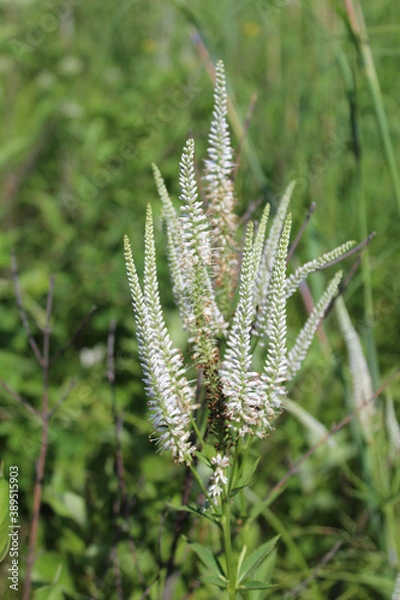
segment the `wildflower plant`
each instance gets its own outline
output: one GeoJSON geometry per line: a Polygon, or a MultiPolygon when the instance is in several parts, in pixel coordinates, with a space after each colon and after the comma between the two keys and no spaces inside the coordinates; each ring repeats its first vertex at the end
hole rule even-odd
{"type": "Polygon", "coordinates": [[[185,143],[179,167],[180,207],[176,208],[170,197],[158,167],[153,165],[155,182],[162,205],[172,289],[191,350],[191,365],[186,365],[180,351],[174,348],[163,317],[158,286],[152,208],[148,206],[145,233],[145,259],[143,281],[141,285],[129,242],[125,236],[125,256],[135,318],[139,352],[154,430],[153,437],[160,451],[171,451],[175,463],[187,465],[200,488],[203,499],[185,509],[205,517],[215,525],[220,534],[221,548],[212,550],[193,542],[192,547],[209,571],[204,582],[217,586],[233,599],[247,590],[267,589],[271,584],[255,576],[257,570],[272,552],[277,539],[267,542],[247,556],[246,546],[236,549],[232,525],[238,496],[244,501],[243,491],[251,482],[257,463],[250,451],[254,442],[269,435],[278,416],[284,408],[288,382],[292,381],[300,369],[316,330],[339,288],[341,273],[335,275],[291,347],[287,344],[287,314],[290,298],[309,274],[330,265],[349,250],[353,242],[346,243],[288,274],[287,260],[293,217],[287,212],[295,183],[289,183],[268,230],[270,206],[265,207],[258,225],[248,222],[243,239],[234,210],[236,202],[233,184],[234,158],[227,121],[227,97],[223,62],[216,64],[216,78],[213,115],[203,176],[204,202],[200,198],[195,170],[195,144],[192,138],[185,143]],[[188,378],[189,367],[197,369],[198,377],[195,383],[188,378]],[[204,477],[204,464],[208,474],[204,477]]]}
{"type": "Polygon", "coordinates": [[[355,477],[353,473],[348,474],[356,488],[356,492],[364,499],[377,523],[382,547],[386,552],[391,566],[398,569],[400,562],[400,451],[400,425],[396,417],[392,399],[389,392],[387,392],[386,402],[374,402],[375,395],[373,391],[372,377],[365,357],[360,339],[348,313],[343,298],[338,298],[336,309],[340,328],[347,348],[352,386],[352,390],[346,394],[351,409],[356,417],[354,429],[357,440],[357,446],[363,469],[363,479],[355,477]]]}

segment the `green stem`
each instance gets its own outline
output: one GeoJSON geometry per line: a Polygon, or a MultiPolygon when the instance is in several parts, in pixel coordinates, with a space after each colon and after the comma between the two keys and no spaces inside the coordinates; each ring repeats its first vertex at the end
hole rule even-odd
{"type": "Polygon", "coordinates": [[[400,548],[398,545],[398,539],[399,530],[398,521],[395,514],[394,505],[387,505],[383,508],[383,512],[385,521],[385,537],[386,547],[390,564],[397,569],[399,569],[400,562],[399,561],[399,556],[400,548]]]}
{"type": "Polygon", "coordinates": [[[228,583],[227,584],[227,591],[230,600],[235,600],[236,592],[236,579],[235,575],[231,536],[231,530],[230,526],[231,522],[231,515],[230,502],[228,498],[225,498],[222,502],[222,507],[223,515],[221,521],[223,544],[225,554],[227,574],[228,583]]]}
{"type": "Polygon", "coordinates": [[[236,441],[235,445],[232,462],[231,474],[229,478],[227,490],[228,497],[232,489],[233,484],[235,480],[235,476],[237,469],[239,469],[240,465],[239,465],[240,443],[240,438],[236,441]]]}
{"type": "Polygon", "coordinates": [[[208,460],[210,461],[211,457],[208,452],[205,443],[205,441],[199,429],[195,420],[191,414],[190,420],[192,428],[197,437],[199,445],[201,446],[201,450],[208,460]]]}
{"type": "MultiPolygon", "coordinates": [[[[354,189],[358,197],[360,234],[361,239],[365,239],[368,235],[368,222],[366,198],[364,192],[364,188],[362,166],[362,155],[360,154],[361,142],[357,140],[358,122],[356,96],[355,90],[356,88],[352,73],[345,54],[337,47],[335,47],[336,54],[342,73],[349,105],[354,142],[353,150],[356,161],[356,177],[354,189]]],[[[368,354],[368,361],[370,366],[374,387],[378,387],[379,383],[379,370],[375,340],[374,339],[373,324],[374,313],[370,261],[368,248],[366,248],[362,257],[361,267],[363,279],[365,313],[364,336],[367,342],[368,354]]],[[[353,14],[351,22],[353,28],[357,25],[353,22],[355,18],[353,14]]]]}
{"type": "Polygon", "coordinates": [[[396,163],[395,155],[392,143],[389,126],[384,106],[383,98],[375,65],[369,42],[367,29],[360,1],[355,0],[355,7],[352,0],[345,0],[346,8],[350,24],[361,55],[368,85],[372,98],[388,166],[392,182],[393,189],[397,204],[398,209],[400,212],[400,179],[396,163]]]}
{"type": "Polygon", "coordinates": [[[385,497],[381,507],[383,518],[383,530],[382,535],[384,539],[384,543],[388,556],[390,564],[397,569],[399,568],[399,552],[400,548],[397,541],[400,533],[393,504],[388,504],[386,499],[390,496],[391,475],[387,457],[387,447],[383,438],[384,424],[383,418],[381,418],[379,424],[380,436],[375,438],[369,449],[370,453],[370,458],[372,478],[375,489],[379,495],[385,497]]]}
{"type": "Polygon", "coordinates": [[[200,488],[204,494],[210,505],[213,505],[213,501],[211,497],[209,495],[196,469],[193,465],[194,464],[190,464],[189,467],[194,477],[200,488]]]}

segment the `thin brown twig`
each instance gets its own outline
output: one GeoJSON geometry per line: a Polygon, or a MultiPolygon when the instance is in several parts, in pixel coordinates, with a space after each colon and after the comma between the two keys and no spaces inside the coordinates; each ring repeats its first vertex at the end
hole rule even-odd
{"type": "Polygon", "coordinates": [[[353,5],[352,0],[344,0],[345,5],[351,27],[354,35],[361,39],[361,33],[357,17],[356,12],[353,5]]]}
{"type": "Polygon", "coordinates": [[[46,304],[45,322],[43,330],[43,351],[42,355],[31,333],[26,313],[23,307],[15,257],[12,260],[13,275],[19,312],[31,346],[42,370],[43,386],[41,411],[36,411],[42,422],[41,441],[39,455],[36,465],[36,471],[33,495],[33,506],[31,526],[29,538],[25,580],[22,595],[22,600],[30,600],[32,585],[32,576],[39,525],[42,498],[42,494],[48,446],[49,426],[50,419],[65,399],[73,387],[71,383],[53,409],[49,412],[49,379],[51,367],[73,342],[80,333],[92,315],[95,309],[93,308],[68,342],[59,352],[54,359],[50,361],[50,344],[51,328],[50,323],[54,297],[54,277],[50,279],[49,287],[46,304]]]}
{"type": "Polygon", "coordinates": [[[41,353],[37,344],[32,334],[30,327],[28,318],[26,313],[23,307],[21,290],[19,281],[19,277],[17,263],[15,253],[16,252],[12,251],[11,256],[11,271],[16,297],[17,306],[19,311],[20,317],[28,339],[28,341],[40,366],[42,366],[42,358],[41,353]]]}
{"type": "MultiPolygon", "coordinates": [[[[333,308],[338,297],[344,293],[347,288],[357,269],[361,262],[363,253],[361,253],[354,262],[345,279],[339,286],[337,293],[334,295],[320,319],[317,328],[317,334],[323,344],[325,345],[329,342],[326,335],[321,325],[333,308]]],[[[314,303],[307,283],[304,280],[299,286],[304,302],[310,315],[314,307],[314,303]]]]}
{"type": "MultiPolygon", "coordinates": [[[[51,330],[50,323],[52,308],[53,304],[54,290],[54,277],[51,277],[50,280],[49,289],[47,298],[45,318],[45,323],[43,331],[43,344],[42,359],[43,363],[44,371],[48,378],[49,370],[49,359],[50,337],[51,330]]],[[[48,380],[47,383],[48,386],[48,380]]]]}
{"type": "Polygon", "coordinates": [[[261,205],[263,201],[263,197],[259,197],[257,200],[249,203],[248,208],[244,214],[237,218],[238,225],[247,224],[248,220],[251,218],[255,210],[261,205]]]}
{"type": "MultiPolygon", "coordinates": [[[[167,572],[166,579],[172,575],[175,569],[175,558],[178,542],[184,526],[190,515],[187,511],[179,511],[177,515],[174,534],[170,550],[170,555],[166,566],[167,568],[167,572]]],[[[186,467],[181,497],[181,505],[185,506],[188,504],[193,483],[193,475],[190,469],[186,467]]]]}
{"type": "Polygon", "coordinates": [[[49,364],[49,368],[52,368],[55,363],[70,347],[79,336],[90,320],[97,309],[97,306],[94,305],[90,310],[79,326],[68,341],[56,354],[52,359],[49,364]]]}
{"type": "Polygon", "coordinates": [[[76,385],[77,382],[76,379],[72,379],[67,388],[61,396],[53,408],[49,411],[48,415],[48,419],[51,420],[51,419],[56,412],[69,395],[72,390],[76,385]]]}
{"type": "Polygon", "coordinates": [[[344,294],[344,293],[351,281],[354,275],[361,263],[362,258],[366,250],[366,239],[363,243],[365,247],[362,247],[362,251],[357,257],[350,269],[345,279],[340,283],[339,288],[336,294],[331,301],[327,307],[323,316],[324,320],[330,312],[334,306],[336,301],[339,296],[344,294]]]}
{"type": "Polygon", "coordinates": [[[113,566],[114,574],[115,584],[116,600],[123,600],[123,596],[122,579],[121,570],[118,556],[117,547],[115,544],[112,550],[111,558],[113,566]]]}
{"type": "Polygon", "coordinates": [[[115,428],[116,454],[116,468],[118,483],[119,496],[118,503],[115,507],[117,513],[125,509],[127,502],[127,496],[125,478],[124,464],[122,450],[121,438],[123,419],[117,408],[116,397],[116,384],[115,371],[114,352],[116,327],[117,323],[114,318],[110,324],[107,346],[107,367],[108,379],[111,387],[112,401],[112,412],[115,428]]]}
{"type": "MultiPolygon", "coordinates": [[[[368,237],[355,247],[339,257],[323,265],[319,270],[324,269],[337,263],[362,250],[362,251],[354,262],[345,279],[339,286],[338,291],[327,307],[318,324],[317,334],[324,346],[328,341],[324,331],[321,327],[322,322],[324,321],[334,306],[337,298],[346,290],[360,263],[367,246],[376,234],[373,231],[368,237]]],[[[307,283],[304,281],[300,283],[299,287],[305,305],[309,314],[311,313],[314,308],[314,303],[307,283]]]]}
{"type": "Polygon", "coordinates": [[[60,356],[66,351],[81,332],[97,308],[93,307],[80,326],[66,344],[50,362],[50,356],[51,316],[54,297],[54,278],[50,277],[49,288],[46,301],[45,322],[42,330],[43,338],[43,348],[41,353],[38,345],[32,334],[27,315],[23,305],[16,258],[13,251],[11,257],[11,270],[15,291],[17,305],[22,323],[32,350],[37,361],[42,371],[43,386],[42,395],[42,405],[40,411],[34,408],[2,380],[0,380],[1,385],[14,399],[41,419],[42,425],[39,456],[36,464],[33,497],[33,507],[31,525],[29,537],[24,586],[22,592],[22,600],[30,600],[32,585],[32,576],[39,525],[42,498],[42,494],[48,446],[49,428],[50,419],[68,395],[75,383],[70,384],[53,409],[49,412],[49,377],[51,367],[60,356]]]}
{"type": "MultiPolygon", "coordinates": [[[[176,574],[176,565],[175,560],[178,544],[180,538],[185,524],[190,516],[187,511],[181,510],[177,513],[173,538],[170,546],[169,557],[165,565],[166,569],[166,582],[163,596],[163,600],[168,600],[172,597],[169,590],[173,582],[173,579],[176,574]]],[[[193,474],[190,468],[185,469],[181,495],[181,506],[187,506],[194,481],[193,474]]],[[[196,405],[200,407],[200,402],[201,392],[204,374],[202,369],[199,369],[197,374],[196,397],[196,405]]],[[[194,466],[197,466],[198,458],[194,456],[194,466]]],[[[208,436],[206,432],[204,439],[208,436]]],[[[193,443],[196,441],[193,438],[193,443]]],[[[195,437],[193,431],[192,435],[195,437]]]]}
{"type": "Polygon", "coordinates": [[[111,387],[112,404],[111,406],[115,429],[116,451],[116,468],[118,483],[119,495],[118,504],[114,507],[117,513],[119,513],[121,509],[126,503],[126,489],[124,468],[121,444],[121,439],[122,417],[117,409],[116,398],[116,386],[114,352],[115,342],[115,337],[117,321],[113,318],[110,324],[107,345],[107,374],[109,383],[111,387]]]}
{"type": "MultiPolygon", "coordinates": [[[[320,326],[326,318],[333,308],[338,297],[344,293],[348,286],[361,262],[364,253],[368,244],[374,236],[376,232],[372,232],[366,239],[344,255],[343,255],[334,261],[338,262],[360,250],[362,251],[354,262],[346,277],[341,283],[337,292],[330,302],[320,320],[318,325],[317,334],[323,337],[322,341],[327,344],[327,338],[323,330],[320,326]]],[[[311,299],[312,304],[313,302],[309,289],[306,283],[303,281],[300,285],[300,290],[309,313],[314,309],[305,301],[311,299]],[[306,296],[304,296],[304,292],[306,292],[306,296]],[[301,286],[307,286],[304,288],[301,286]]],[[[335,264],[332,260],[330,264],[335,264]]]]}
{"type": "MultiPolygon", "coordinates": [[[[326,309],[320,320],[317,331],[318,336],[325,345],[327,342],[327,338],[323,330],[320,326],[332,309],[339,295],[343,294],[347,288],[357,269],[360,263],[367,246],[376,234],[373,231],[368,237],[355,247],[339,257],[323,265],[319,270],[324,269],[337,263],[362,250],[362,251],[354,262],[345,279],[339,286],[338,291],[329,304],[326,309]]],[[[299,288],[309,315],[314,308],[314,303],[307,283],[304,281],[300,283],[299,288]]]]}
{"type": "Polygon", "coordinates": [[[286,260],[286,264],[288,264],[294,252],[297,247],[307,225],[310,220],[312,215],[316,208],[316,203],[312,202],[310,206],[306,216],[300,229],[288,252],[286,260]]]}
{"type": "MultiPolygon", "coordinates": [[[[315,305],[313,297],[309,286],[307,281],[303,280],[299,285],[299,290],[304,304],[308,314],[310,315],[315,309],[315,305]]],[[[327,347],[329,343],[328,338],[324,329],[321,325],[326,315],[324,315],[319,322],[316,334],[323,348],[327,347]]]]}
{"type": "Polygon", "coordinates": [[[194,45],[205,67],[208,72],[211,79],[215,81],[215,68],[212,60],[205,44],[202,38],[200,33],[197,28],[193,28],[191,32],[191,38],[194,45]]]}
{"type": "Polygon", "coordinates": [[[338,540],[332,547],[323,557],[319,563],[315,566],[311,574],[303,581],[291,591],[286,593],[283,598],[294,598],[299,595],[300,592],[310,585],[309,584],[317,578],[320,571],[324,567],[332,560],[343,544],[343,540],[338,540]]]}
{"type": "Polygon", "coordinates": [[[369,234],[367,238],[354,247],[349,250],[343,254],[320,267],[316,270],[323,270],[338,263],[351,256],[357,253],[370,243],[377,233],[373,231],[369,234]]]}
{"type": "MultiPolygon", "coordinates": [[[[126,501],[126,491],[123,462],[120,438],[120,429],[122,426],[122,421],[121,417],[118,413],[116,403],[116,386],[114,352],[115,344],[115,336],[117,323],[116,319],[112,319],[110,324],[107,345],[107,374],[109,383],[111,387],[112,405],[112,413],[115,426],[116,448],[116,469],[117,473],[119,496],[113,504],[113,511],[116,521],[121,511],[121,505],[124,506],[126,501]]],[[[111,554],[111,560],[113,565],[116,595],[118,600],[123,600],[121,571],[117,549],[119,538],[119,527],[115,527],[116,534],[111,554]]]]}
{"type": "Polygon", "coordinates": [[[339,293],[343,295],[344,291],[346,290],[361,263],[363,252],[356,258],[356,259],[352,265],[344,280],[343,281],[339,286],[339,293]]]}
{"type": "Polygon", "coordinates": [[[50,368],[49,357],[50,335],[50,321],[53,302],[54,290],[54,278],[51,278],[47,297],[45,325],[43,332],[43,352],[41,364],[43,377],[43,387],[41,416],[42,422],[41,442],[39,456],[36,466],[36,473],[34,491],[33,509],[31,527],[29,538],[27,561],[25,579],[22,597],[22,600],[29,600],[31,595],[32,575],[39,525],[42,497],[42,493],[46,462],[48,446],[49,420],[48,408],[49,400],[49,372],[50,368]]]}
{"type": "MultiPolygon", "coordinates": [[[[112,319],[110,325],[109,329],[109,333],[107,343],[107,374],[110,385],[114,387],[115,385],[115,362],[114,358],[115,338],[117,322],[116,319],[112,319]]],[[[113,408],[115,408],[115,398],[113,393],[113,408]]]]}
{"type": "MultiPolygon", "coordinates": [[[[128,543],[131,555],[137,570],[138,577],[143,587],[145,584],[145,578],[138,561],[137,555],[136,546],[131,533],[130,518],[130,510],[125,475],[125,471],[121,440],[123,423],[123,414],[118,410],[116,398],[115,354],[115,343],[117,322],[114,318],[110,324],[109,333],[107,343],[107,376],[111,387],[112,401],[112,412],[115,428],[116,455],[115,459],[119,496],[113,507],[115,517],[122,513],[126,524],[126,530],[128,533],[128,543]]],[[[113,565],[116,569],[116,577],[118,572],[119,566],[113,565]]],[[[119,586],[118,581],[116,578],[116,585],[119,586]]]]}
{"type": "Polygon", "coordinates": [[[37,416],[41,417],[41,413],[38,411],[30,404],[25,400],[15,391],[10,387],[7,384],[4,380],[0,378],[0,384],[6,392],[14,398],[17,402],[21,404],[30,411],[37,416]]]}
{"type": "Polygon", "coordinates": [[[153,581],[149,584],[144,592],[140,598],[140,600],[145,600],[145,598],[147,598],[152,588],[157,582],[160,578],[160,575],[158,574],[153,581]]]}

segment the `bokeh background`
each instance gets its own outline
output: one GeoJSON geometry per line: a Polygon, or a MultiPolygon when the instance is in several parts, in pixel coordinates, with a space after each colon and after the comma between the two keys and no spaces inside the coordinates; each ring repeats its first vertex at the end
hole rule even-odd
{"type": "MultiPolygon", "coordinates": [[[[365,68],[365,47],[354,33],[348,10],[351,3],[322,0],[164,1],[4,0],[0,1],[0,101],[3,118],[0,133],[1,190],[0,285],[0,378],[35,408],[41,407],[43,381],[19,316],[11,272],[11,251],[15,250],[23,301],[35,339],[41,345],[50,275],[55,277],[51,346],[53,356],[70,338],[93,306],[98,308],[80,335],[51,369],[50,403],[53,407],[74,379],[75,385],[52,422],[34,578],[34,598],[118,598],[113,555],[120,553],[123,598],[210,598],[210,592],[197,588],[198,566],[183,540],[178,547],[179,583],[164,597],[159,575],[173,537],[176,515],[166,505],[179,502],[182,472],[151,445],[122,252],[122,236],[128,234],[141,269],[145,206],[151,202],[156,216],[161,288],[167,318],[177,343],[185,344],[169,286],[158,201],[150,165],[157,162],[175,199],[178,194],[178,161],[186,137],[194,135],[200,168],[205,152],[212,107],[212,63],[223,58],[227,72],[233,145],[241,148],[236,185],[239,215],[253,207],[256,220],[267,200],[274,209],[285,186],[293,177],[298,181],[292,205],[295,227],[299,228],[312,201],[318,206],[296,252],[295,265],[350,239],[361,241],[373,230],[377,233],[345,294],[346,303],[364,348],[376,390],[399,364],[399,320],[400,196],[398,180],[400,141],[400,4],[388,1],[362,3],[373,62],[372,71],[365,68]],[[114,511],[118,497],[113,392],[107,377],[107,340],[112,320],[116,321],[115,349],[116,405],[125,422],[120,433],[130,514],[129,522],[114,511]],[[380,82],[381,96],[375,94],[374,73],[380,82]]],[[[253,540],[263,541],[277,532],[282,534],[275,579],[281,587],[268,597],[281,598],[305,580],[339,538],[343,544],[310,583],[291,596],[301,598],[389,598],[398,562],[389,560],[381,534],[381,518],[368,494],[363,496],[354,482],[366,475],[358,431],[351,424],[338,433],[335,452],[325,445],[291,478],[282,495],[257,522],[253,540]]],[[[333,313],[313,346],[302,375],[290,395],[328,428],[347,414],[351,387],[346,350],[333,313]]],[[[21,560],[26,555],[37,456],[40,444],[40,421],[0,388],[0,438],[4,475],[11,463],[20,466],[21,560]]],[[[313,429],[287,414],[264,444],[256,492],[262,498],[314,441],[313,429]]],[[[289,323],[294,334],[308,315],[301,296],[294,301],[289,323]]],[[[318,299],[330,275],[321,272],[309,280],[312,296],[318,299]]],[[[399,416],[399,381],[385,388],[399,416]]],[[[7,560],[1,564],[0,596],[15,598],[6,587],[7,560]]],[[[190,539],[202,531],[199,524],[184,529],[190,539]]]]}

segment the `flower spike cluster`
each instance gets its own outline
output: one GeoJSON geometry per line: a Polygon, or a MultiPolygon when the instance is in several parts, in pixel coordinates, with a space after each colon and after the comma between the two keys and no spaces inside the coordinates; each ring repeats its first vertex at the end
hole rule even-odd
{"type": "Polygon", "coordinates": [[[214,472],[210,484],[208,491],[210,496],[215,499],[219,497],[223,490],[223,486],[227,484],[228,480],[227,478],[226,471],[229,465],[229,457],[225,456],[223,457],[219,452],[215,457],[211,458],[211,463],[214,469],[214,472]]]}
{"type": "Polygon", "coordinates": [[[299,370],[310,346],[317,328],[322,320],[329,305],[338,292],[339,285],[342,277],[342,271],[339,271],[333,278],[316,306],[309,316],[305,324],[299,334],[293,347],[290,351],[288,357],[288,380],[292,380],[299,370]]]}
{"type": "Polygon", "coordinates": [[[340,327],[342,331],[346,344],[349,356],[350,369],[353,383],[353,401],[357,417],[360,423],[362,433],[366,442],[371,443],[373,439],[373,435],[376,425],[376,411],[374,403],[370,400],[373,398],[373,388],[371,375],[363,351],[360,339],[352,323],[344,302],[342,298],[339,298],[336,307],[340,327]]]}
{"type": "Polygon", "coordinates": [[[190,463],[195,447],[189,442],[191,413],[194,408],[194,391],[190,388],[184,373],[183,364],[178,350],[172,347],[172,343],[166,328],[161,309],[156,273],[154,241],[154,234],[151,211],[149,206],[146,224],[146,246],[144,292],[142,291],[128,238],[124,239],[126,264],[136,324],[140,360],[144,374],[144,380],[151,410],[151,416],[156,433],[154,438],[159,442],[162,450],[171,450],[176,462],[190,463]]]}
{"type": "Polygon", "coordinates": [[[280,407],[281,401],[285,395],[285,391],[284,384],[287,378],[287,351],[286,298],[285,294],[286,286],[286,264],[292,221],[291,213],[288,214],[278,246],[272,274],[269,295],[270,296],[269,303],[270,308],[269,321],[269,338],[264,372],[264,378],[267,384],[268,394],[270,402],[273,407],[280,407]]]}
{"type": "Polygon", "coordinates": [[[334,276],[298,336],[292,348],[287,348],[287,319],[288,301],[304,279],[314,271],[329,267],[348,251],[353,242],[349,242],[301,266],[293,274],[287,275],[287,260],[292,220],[288,209],[295,182],[287,187],[267,233],[269,204],[265,208],[257,228],[252,222],[248,223],[241,257],[237,241],[238,220],[234,213],[235,201],[232,176],[234,162],[227,121],[227,96],[223,63],[217,62],[212,123],[203,178],[205,182],[205,204],[199,198],[194,161],[195,144],[191,138],[185,143],[179,167],[180,211],[175,208],[158,168],[153,165],[156,187],[162,203],[172,289],[190,345],[193,365],[199,372],[198,389],[193,389],[186,378],[182,355],[173,346],[163,318],[156,272],[156,258],[152,212],[148,207],[145,234],[145,263],[142,289],[127,237],[125,241],[125,255],[139,345],[139,354],[155,432],[154,436],[162,450],[171,450],[174,460],[191,465],[196,443],[200,446],[211,437],[216,450],[214,457],[207,460],[212,471],[208,497],[216,499],[224,490],[231,448],[239,438],[250,436],[262,438],[268,434],[285,398],[287,383],[292,381],[300,369],[316,330],[332,300],[337,294],[341,273],[334,276]],[[205,405],[194,416],[196,398],[205,405]]]}
{"type": "Polygon", "coordinates": [[[162,202],[165,222],[166,226],[167,244],[168,259],[171,274],[172,286],[172,290],[175,301],[179,309],[182,320],[185,320],[187,316],[187,307],[184,300],[185,296],[185,279],[183,270],[181,264],[181,242],[178,216],[173,205],[161,174],[157,166],[153,163],[152,167],[158,193],[162,202]]]}
{"type": "Polygon", "coordinates": [[[233,285],[236,279],[238,262],[235,236],[237,228],[237,218],[234,212],[236,201],[234,194],[233,177],[234,162],[227,118],[227,98],[225,74],[223,62],[218,60],[215,68],[216,74],[214,97],[214,108],[208,142],[208,156],[205,160],[205,169],[204,176],[208,213],[211,225],[211,236],[214,252],[213,273],[222,307],[224,311],[232,300],[233,292],[233,285]]]}
{"type": "Polygon", "coordinates": [[[263,244],[269,211],[269,206],[264,212],[255,241],[253,242],[253,223],[248,226],[243,255],[239,286],[239,301],[234,315],[231,329],[227,342],[227,349],[220,370],[223,392],[227,398],[227,408],[226,413],[231,427],[241,436],[254,433],[261,437],[269,431],[269,419],[271,412],[265,383],[258,372],[252,371],[251,332],[255,315],[255,293],[254,282],[260,266],[263,244]]]}
{"type": "Polygon", "coordinates": [[[198,199],[197,186],[194,167],[194,141],[189,138],[183,151],[180,165],[181,209],[182,215],[180,220],[182,241],[183,259],[183,265],[187,283],[187,295],[192,307],[191,317],[193,322],[189,323],[188,330],[198,327],[198,320],[209,322],[209,329],[216,333],[225,327],[224,321],[216,302],[209,271],[212,260],[212,255],[209,225],[201,203],[198,199]]]}
{"type": "Polygon", "coordinates": [[[270,281],[280,237],[290,201],[294,189],[295,183],[293,180],[288,186],[279,204],[279,206],[263,250],[262,264],[257,276],[256,301],[259,308],[255,325],[255,333],[263,333],[266,329],[266,322],[268,318],[268,302],[269,296],[268,292],[270,281]]]}

